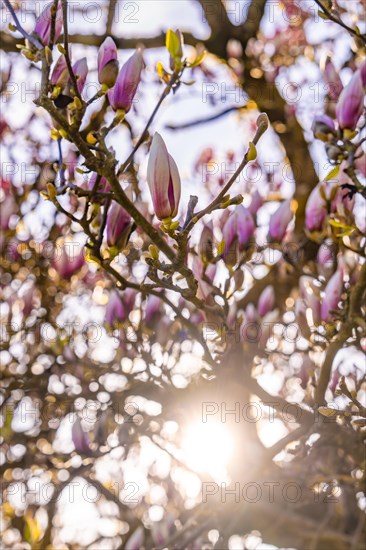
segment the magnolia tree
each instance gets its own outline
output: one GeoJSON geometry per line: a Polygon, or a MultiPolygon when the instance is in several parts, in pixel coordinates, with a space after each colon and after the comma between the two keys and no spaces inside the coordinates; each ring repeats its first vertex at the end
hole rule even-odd
{"type": "Polygon", "coordinates": [[[218,0],[158,4],[138,2],[19,2],[4,0],[2,7],[3,45],[1,142],[3,147],[1,190],[2,455],[3,540],[6,548],[127,548],[232,548],[361,549],[365,537],[365,458],[363,444],[366,422],[364,370],[366,265],[365,260],[365,130],[364,99],[366,82],[364,2],[348,0],[222,2],[218,0]],[[139,23],[143,9],[147,18],[176,19],[154,36],[139,23]],[[135,22],[132,35],[124,36],[121,22],[135,22]],[[181,18],[187,28],[171,30],[181,18]],[[185,10],[192,10],[191,27],[185,10]]]}

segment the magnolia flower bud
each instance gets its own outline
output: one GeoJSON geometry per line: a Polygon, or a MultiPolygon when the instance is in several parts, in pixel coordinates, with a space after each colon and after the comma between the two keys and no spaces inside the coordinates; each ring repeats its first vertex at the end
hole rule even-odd
{"type": "Polygon", "coordinates": [[[333,270],[335,263],[337,255],[336,250],[336,245],[331,241],[327,241],[321,245],[318,252],[317,257],[317,264],[319,273],[324,276],[331,274],[333,270]]]}
{"type": "Polygon", "coordinates": [[[75,273],[84,265],[85,261],[83,251],[83,249],[77,256],[72,248],[70,257],[67,251],[68,247],[66,243],[65,245],[56,247],[54,257],[52,263],[53,267],[62,278],[67,279],[71,279],[72,275],[75,273]]]}
{"type": "Polygon", "coordinates": [[[254,234],[256,227],[252,216],[248,209],[241,205],[239,205],[231,214],[224,225],[223,232],[223,238],[225,242],[224,256],[227,256],[233,245],[235,246],[238,242],[240,252],[243,251],[254,234]]]}
{"type": "Polygon", "coordinates": [[[199,253],[203,261],[210,262],[213,258],[213,245],[214,241],[213,228],[212,220],[209,223],[205,225],[202,231],[200,240],[199,245],[199,253]]]}
{"type": "Polygon", "coordinates": [[[163,520],[158,522],[153,522],[151,528],[151,535],[155,546],[160,547],[164,547],[170,537],[174,531],[174,516],[168,513],[166,513],[163,520]]]}
{"type": "Polygon", "coordinates": [[[339,75],[334,66],[331,60],[328,58],[325,64],[324,71],[324,77],[327,84],[328,91],[328,95],[332,101],[337,101],[343,89],[343,85],[339,75]]]}
{"type": "Polygon", "coordinates": [[[136,290],[131,288],[128,288],[124,291],[123,296],[123,302],[127,311],[130,312],[132,311],[135,305],[136,296],[137,292],[136,290]]]}
{"type": "Polygon", "coordinates": [[[181,191],[181,183],[178,169],[174,160],[168,152],[165,144],[160,134],[155,133],[152,142],[147,170],[147,179],[152,199],[154,210],[157,217],[162,220],[166,218],[171,218],[176,216],[178,209],[181,191]]]}
{"type": "Polygon", "coordinates": [[[337,388],[341,375],[338,369],[337,367],[337,369],[333,371],[332,377],[328,387],[330,391],[334,394],[337,388]]]}
{"type": "Polygon", "coordinates": [[[249,303],[246,308],[245,311],[245,318],[246,322],[253,323],[258,319],[258,316],[257,311],[253,303],[249,303]]]}
{"type": "Polygon", "coordinates": [[[259,315],[263,317],[269,312],[273,309],[275,301],[275,295],[273,286],[269,284],[262,292],[258,300],[257,310],[259,315]]]}
{"type": "Polygon", "coordinates": [[[72,427],[72,441],[75,447],[75,451],[79,453],[88,454],[90,451],[88,434],[84,431],[82,427],[80,418],[77,418],[72,427]]]}
{"type": "Polygon", "coordinates": [[[117,246],[121,249],[125,248],[132,230],[132,222],[130,216],[123,207],[116,202],[114,200],[108,212],[106,227],[106,234],[108,246],[117,246]]]}
{"type": "Polygon", "coordinates": [[[312,191],[309,196],[306,206],[305,211],[305,226],[308,231],[319,231],[322,229],[323,223],[327,213],[325,201],[320,192],[320,188],[322,184],[318,184],[312,191]]]}
{"type": "MultiPolygon", "coordinates": [[[[52,16],[51,11],[54,5],[50,3],[43,11],[39,17],[36,22],[35,27],[33,32],[40,40],[44,46],[48,45],[50,41],[51,27],[52,16]]],[[[63,20],[62,7],[60,1],[57,6],[57,9],[55,21],[55,32],[54,41],[57,42],[62,30],[63,24],[63,20]]]]}
{"type": "Polygon", "coordinates": [[[139,526],[130,537],[127,541],[124,547],[125,550],[141,550],[141,549],[143,545],[145,536],[144,535],[144,528],[141,526],[139,526]]]}
{"type": "Polygon", "coordinates": [[[198,290],[197,294],[198,298],[206,300],[212,293],[213,287],[212,283],[214,279],[216,272],[216,265],[212,264],[209,265],[206,270],[202,261],[199,256],[195,256],[192,265],[192,271],[198,283],[198,290]],[[208,281],[204,280],[203,275],[204,273],[208,281]]]}
{"type": "Polygon", "coordinates": [[[299,372],[298,375],[301,381],[301,387],[306,390],[306,387],[311,375],[314,373],[315,367],[315,366],[313,362],[305,353],[302,357],[302,364],[299,372]]]}
{"type": "Polygon", "coordinates": [[[364,87],[366,87],[366,57],[361,64],[359,68],[359,71],[361,76],[362,82],[364,87]]]}
{"type": "Polygon", "coordinates": [[[155,323],[160,315],[162,303],[160,297],[153,295],[149,295],[149,296],[146,302],[145,309],[145,313],[144,320],[147,326],[154,326],[155,323]]]}
{"type": "Polygon", "coordinates": [[[109,296],[109,300],[106,308],[105,315],[105,320],[108,325],[112,326],[116,322],[124,322],[128,318],[129,310],[127,312],[119,293],[116,291],[112,291],[109,296]]]}
{"type": "Polygon", "coordinates": [[[131,108],[138,86],[140,82],[141,74],[144,64],[142,55],[140,50],[136,50],[136,51],[121,68],[114,86],[108,93],[108,97],[111,105],[114,110],[123,110],[127,113],[131,108]]]}
{"type": "Polygon", "coordinates": [[[28,316],[31,312],[33,308],[34,298],[34,292],[35,290],[33,284],[32,286],[28,288],[28,289],[21,293],[19,293],[19,296],[22,300],[23,304],[22,311],[24,316],[28,316]]]}
{"type": "Polygon", "coordinates": [[[58,86],[62,88],[67,84],[69,78],[69,74],[65,56],[61,55],[58,59],[51,74],[50,81],[53,86],[58,86]]]}
{"type": "Polygon", "coordinates": [[[279,207],[270,218],[268,234],[269,239],[279,241],[283,238],[286,232],[288,225],[292,219],[293,215],[291,208],[291,200],[290,199],[283,201],[279,207]]]}
{"type": "Polygon", "coordinates": [[[324,114],[320,116],[316,116],[313,122],[312,129],[315,137],[327,142],[329,134],[334,135],[336,131],[335,125],[333,119],[327,115],[324,114]]]}
{"type": "Polygon", "coordinates": [[[11,219],[12,215],[18,212],[18,207],[13,195],[7,192],[4,199],[0,204],[1,213],[0,220],[0,228],[3,232],[9,228],[10,217],[11,219]]]}
{"type": "Polygon", "coordinates": [[[256,190],[253,194],[251,198],[251,202],[248,208],[249,212],[254,216],[256,215],[259,209],[263,204],[263,199],[259,192],[256,190]]]}
{"type": "Polygon", "coordinates": [[[333,316],[331,312],[334,310],[338,309],[338,304],[341,298],[343,287],[343,271],[340,269],[338,269],[329,280],[327,284],[325,289],[324,294],[321,305],[321,319],[326,322],[332,320],[333,316]]]}
{"type": "Polygon", "coordinates": [[[88,70],[87,59],[84,57],[76,62],[72,67],[77,81],[77,85],[79,93],[81,94],[84,88],[88,72],[88,70]]]}
{"type": "MultiPolygon", "coordinates": [[[[61,87],[61,92],[55,97],[54,102],[55,106],[60,109],[66,108],[74,99],[74,90],[72,94],[71,91],[73,85],[64,56],[62,56],[58,59],[51,76],[51,84],[61,87]]],[[[87,61],[85,57],[76,62],[72,67],[77,83],[78,92],[81,94],[84,88],[88,72],[87,61]]]]}
{"type": "Polygon", "coordinates": [[[114,41],[111,37],[107,37],[100,47],[98,54],[98,79],[100,84],[104,84],[110,88],[115,84],[118,74],[118,68],[119,66],[117,58],[117,48],[114,41]]]}
{"type": "Polygon", "coordinates": [[[364,95],[363,83],[360,71],[356,71],[347,86],[343,90],[338,100],[336,108],[336,115],[341,129],[345,129],[354,130],[363,111],[364,95]]]}

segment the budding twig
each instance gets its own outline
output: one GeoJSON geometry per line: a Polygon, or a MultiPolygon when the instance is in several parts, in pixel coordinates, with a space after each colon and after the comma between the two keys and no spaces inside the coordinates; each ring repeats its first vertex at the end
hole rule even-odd
{"type": "MultiPolygon", "coordinates": [[[[194,225],[203,217],[207,214],[212,212],[215,209],[219,207],[231,187],[247,164],[253,159],[250,158],[251,148],[250,146],[238,168],[219,194],[208,206],[193,216],[183,231],[187,235],[194,225]]],[[[268,128],[269,122],[267,115],[264,113],[258,117],[257,122],[258,127],[252,142],[255,146],[268,128]]]]}
{"type": "Polygon", "coordinates": [[[140,137],[129,156],[126,160],[121,166],[119,170],[118,175],[126,171],[132,161],[135,154],[139,148],[146,138],[147,131],[155,117],[160,107],[164,100],[169,94],[175,83],[177,83],[183,72],[185,67],[179,72],[174,72],[170,79],[159,100],[146,124],[145,128],[142,132],[140,137]]]}
{"type": "Polygon", "coordinates": [[[4,2],[12,16],[15,25],[17,29],[23,36],[26,39],[35,46],[38,50],[42,50],[44,47],[42,43],[34,36],[26,32],[21,25],[13,7],[12,6],[10,0],[4,0],[4,2]]]}

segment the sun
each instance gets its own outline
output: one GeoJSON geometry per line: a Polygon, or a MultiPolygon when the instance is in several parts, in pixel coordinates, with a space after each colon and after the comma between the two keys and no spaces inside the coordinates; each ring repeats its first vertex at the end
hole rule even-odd
{"type": "Polygon", "coordinates": [[[234,443],[232,435],[225,424],[217,422],[207,422],[197,421],[187,426],[184,432],[182,443],[182,449],[185,461],[188,467],[201,474],[209,474],[216,482],[228,482],[228,475],[227,471],[233,456],[234,447],[234,443]]]}

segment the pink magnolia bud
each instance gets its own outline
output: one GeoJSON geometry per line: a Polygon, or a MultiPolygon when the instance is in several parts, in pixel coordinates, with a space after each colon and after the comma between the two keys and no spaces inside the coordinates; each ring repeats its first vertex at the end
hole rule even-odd
{"type": "Polygon", "coordinates": [[[255,322],[258,318],[257,311],[253,303],[249,303],[246,308],[245,313],[245,321],[251,323],[255,322]]]}
{"type": "Polygon", "coordinates": [[[288,225],[292,219],[293,215],[291,208],[291,199],[286,199],[288,200],[283,201],[280,206],[274,213],[270,218],[268,234],[269,239],[279,241],[283,238],[286,232],[288,225]]]}
{"type": "Polygon", "coordinates": [[[257,308],[258,313],[262,318],[269,312],[273,309],[275,301],[275,295],[273,286],[269,285],[262,292],[259,298],[257,308]]]}
{"type": "Polygon", "coordinates": [[[252,197],[251,202],[248,208],[249,212],[254,216],[256,215],[259,209],[263,204],[263,199],[259,192],[257,190],[253,193],[252,197]]]}
{"type": "Polygon", "coordinates": [[[81,423],[80,418],[77,418],[72,427],[72,441],[74,445],[76,452],[84,454],[88,454],[90,451],[89,442],[89,438],[87,434],[83,429],[81,423]]]}
{"type": "Polygon", "coordinates": [[[223,238],[225,242],[225,247],[224,254],[226,257],[234,244],[234,246],[238,243],[240,251],[243,251],[255,232],[255,223],[249,210],[242,205],[238,205],[231,213],[226,222],[223,229],[223,238]]]}
{"type": "Polygon", "coordinates": [[[170,514],[165,514],[164,519],[158,522],[153,522],[151,529],[151,536],[153,540],[155,546],[160,547],[164,547],[170,537],[174,531],[174,517],[170,514]]]}
{"type": "Polygon", "coordinates": [[[149,295],[145,307],[145,313],[144,320],[147,326],[153,326],[159,317],[161,312],[162,303],[160,297],[153,295],[149,295]]]}
{"type": "Polygon", "coordinates": [[[326,242],[321,245],[318,252],[317,257],[317,264],[319,273],[325,276],[327,274],[332,273],[336,260],[337,255],[336,250],[336,245],[331,240],[330,242],[326,242]]]}
{"type": "Polygon", "coordinates": [[[165,144],[160,134],[155,133],[152,142],[147,170],[147,179],[156,216],[160,219],[171,218],[176,216],[178,209],[181,191],[181,182],[177,166],[174,160],[168,152],[165,144]]]}
{"type": "Polygon", "coordinates": [[[19,294],[19,297],[22,299],[23,305],[22,311],[24,316],[28,316],[31,312],[33,308],[34,296],[35,290],[33,285],[27,289],[19,294]]]}
{"type": "Polygon", "coordinates": [[[131,108],[141,77],[141,73],[144,65],[143,58],[140,50],[136,50],[135,52],[122,67],[118,75],[115,85],[108,93],[108,97],[111,105],[114,110],[123,110],[127,113],[131,108]]]}
{"type": "Polygon", "coordinates": [[[213,281],[216,271],[216,265],[212,264],[205,270],[204,265],[200,257],[195,256],[192,264],[192,271],[198,283],[198,288],[197,297],[200,299],[207,299],[211,294],[213,289],[211,284],[203,278],[203,274],[205,271],[205,275],[209,281],[213,281]]]}
{"type": "Polygon", "coordinates": [[[69,74],[67,65],[66,60],[64,55],[61,55],[58,59],[55,65],[51,75],[50,82],[54,86],[64,87],[67,83],[69,79],[69,74]]]}
{"type": "Polygon", "coordinates": [[[213,258],[213,245],[214,241],[213,228],[212,220],[208,224],[204,225],[198,247],[200,256],[201,256],[202,260],[206,262],[210,262],[213,258]]]}
{"type": "Polygon", "coordinates": [[[323,114],[315,117],[313,122],[312,129],[315,137],[327,142],[329,134],[334,135],[336,131],[335,125],[333,119],[327,115],[323,114]]]}
{"type": "Polygon", "coordinates": [[[107,218],[106,229],[107,242],[108,246],[116,246],[121,249],[125,248],[132,230],[132,224],[131,217],[121,205],[114,201],[109,209],[107,218]]]}
{"type": "Polygon", "coordinates": [[[334,66],[331,60],[328,58],[325,65],[324,70],[324,76],[327,86],[328,94],[331,100],[336,101],[341,93],[343,88],[343,85],[339,75],[334,66]]]}
{"type": "Polygon", "coordinates": [[[355,129],[363,111],[364,95],[363,83],[360,71],[356,71],[347,86],[343,90],[338,100],[336,107],[336,115],[341,129],[346,129],[353,130],[355,129]]]}
{"type": "Polygon", "coordinates": [[[325,201],[320,192],[320,188],[323,184],[318,184],[312,191],[309,196],[306,206],[305,211],[305,227],[310,231],[319,231],[322,229],[323,223],[327,213],[325,201]]]}
{"type": "Polygon", "coordinates": [[[105,315],[105,320],[108,325],[112,326],[116,322],[124,322],[128,318],[129,310],[127,312],[119,293],[116,291],[112,291],[109,296],[109,300],[106,308],[105,315]]]}
{"type": "Polygon", "coordinates": [[[123,293],[123,302],[128,313],[130,313],[133,309],[135,305],[137,291],[136,290],[131,288],[127,288],[123,293]]]}
{"type": "Polygon", "coordinates": [[[84,88],[88,72],[88,70],[87,59],[84,57],[76,62],[72,67],[77,81],[77,85],[79,93],[83,93],[82,92],[84,88]]]}
{"type": "Polygon", "coordinates": [[[361,75],[362,82],[364,87],[366,87],[366,57],[361,64],[359,68],[359,71],[361,75]]]}
{"type": "Polygon", "coordinates": [[[75,273],[84,265],[85,261],[84,257],[83,250],[78,254],[75,254],[74,248],[70,246],[70,247],[66,244],[55,248],[54,257],[52,263],[53,267],[62,278],[67,279],[71,279],[72,275],[75,273]],[[70,253],[70,257],[67,250],[67,249],[71,248],[70,253]]]}
{"type": "Polygon", "coordinates": [[[18,212],[18,207],[14,197],[11,193],[6,194],[4,200],[0,204],[1,215],[0,218],[0,229],[3,231],[8,230],[9,226],[10,217],[18,212]]]}
{"type": "Polygon", "coordinates": [[[299,373],[299,377],[301,381],[301,388],[306,389],[308,381],[309,381],[310,377],[314,372],[315,368],[315,366],[313,362],[309,357],[308,355],[303,355],[302,358],[302,364],[299,373]]]}
{"type": "Polygon", "coordinates": [[[127,541],[124,547],[124,550],[140,550],[143,546],[145,536],[144,535],[144,528],[141,526],[139,526],[130,537],[127,541]]]}
{"type": "Polygon", "coordinates": [[[327,284],[325,289],[324,294],[321,305],[321,319],[326,322],[332,320],[333,316],[332,311],[338,309],[338,305],[341,298],[342,293],[343,289],[343,271],[340,269],[338,269],[329,280],[327,284]]]}
{"type": "Polygon", "coordinates": [[[114,86],[118,75],[118,68],[119,66],[117,58],[117,48],[115,43],[111,37],[107,37],[102,44],[99,49],[98,56],[98,77],[100,84],[104,84],[109,87],[114,86]]]}
{"type": "Polygon", "coordinates": [[[333,371],[333,374],[330,382],[328,387],[330,391],[334,394],[337,388],[341,375],[338,369],[337,367],[337,369],[333,371]]]}
{"type": "Polygon", "coordinates": [[[249,210],[242,205],[239,205],[236,209],[235,213],[237,222],[237,234],[239,246],[239,250],[244,250],[249,241],[253,235],[256,227],[252,216],[249,210]]]}
{"type": "MultiPolygon", "coordinates": [[[[37,35],[44,46],[48,45],[50,40],[51,28],[51,24],[52,18],[51,11],[53,3],[49,3],[43,11],[40,16],[37,20],[35,25],[34,32],[37,35]]],[[[54,41],[57,41],[61,33],[63,25],[63,20],[62,7],[60,1],[57,6],[57,9],[55,21],[55,32],[54,41]]]]}

